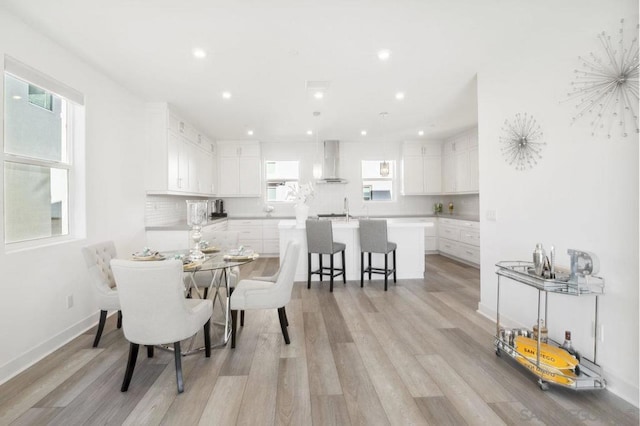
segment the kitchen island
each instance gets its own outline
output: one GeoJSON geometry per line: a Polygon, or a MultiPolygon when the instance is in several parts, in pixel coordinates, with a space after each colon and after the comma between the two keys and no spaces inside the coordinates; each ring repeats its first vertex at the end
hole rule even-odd
{"type": "MultiPolygon", "coordinates": [[[[393,218],[387,219],[388,229],[388,240],[397,244],[397,279],[423,278],[425,269],[424,242],[424,234],[425,228],[434,226],[433,222],[418,218],[393,218]]],[[[353,219],[348,221],[344,220],[336,220],[332,221],[334,241],[346,244],[345,256],[346,276],[348,280],[360,280],[360,259],[359,226],[358,220],[353,219]]],[[[300,226],[293,220],[283,220],[278,223],[281,261],[288,243],[293,240],[300,244],[300,253],[295,277],[295,281],[307,281],[307,253],[306,230],[304,225],[300,226]]],[[[382,267],[384,263],[384,255],[374,253],[372,261],[375,267],[382,267]]],[[[312,269],[317,269],[318,255],[313,255],[312,260],[312,269]]],[[[341,263],[340,257],[336,255],[335,263],[339,268],[341,263]]],[[[318,281],[320,276],[314,275],[311,280],[318,281]]],[[[328,265],[328,255],[327,257],[323,265],[328,265]]],[[[379,279],[377,274],[372,279],[379,279]]]]}

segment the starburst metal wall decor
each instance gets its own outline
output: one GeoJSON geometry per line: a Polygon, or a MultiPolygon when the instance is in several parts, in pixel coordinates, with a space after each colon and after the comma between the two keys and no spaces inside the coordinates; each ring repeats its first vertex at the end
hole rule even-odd
{"type": "Polygon", "coordinates": [[[612,37],[603,32],[598,35],[602,50],[597,54],[591,51],[588,57],[578,57],[581,62],[580,68],[574,71],[575,79],[571,84],[571,88],[567,99],[575,101],[576,112],[572,119],[572,123],[586,115],[591,117],[592,136],[604,134],[609,138],[613,135],[626,137],[631,133],[639,133],[638,124],[638,41],[637,37],[633,37],[629,46],[625,46],[624,20],[621,20],[621,26],[616,40],[612,42],[612,37]]]}
{"type": "Polygon", "coordinates": [[[542,148],[546,143],[542,140],[543,134],[539,125],[534,118],[526,113],[522,114],[518,113],[512,121],[505,120],[502,130],[503,134],[500,138],[501,150],[506,160],[509,165],[515,165],[516,170],[524,170],[527,168],[532,168],[542,156],[541,154],[542,148]]]}

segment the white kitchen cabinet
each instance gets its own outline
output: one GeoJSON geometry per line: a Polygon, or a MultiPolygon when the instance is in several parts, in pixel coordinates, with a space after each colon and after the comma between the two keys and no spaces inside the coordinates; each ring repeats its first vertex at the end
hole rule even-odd
{"type": "Polygon", "coordinates": [[[442,193],[477,193],[479,189],[478,178],[478,148],[477,129],[474,128],[451,138],[446,140],[442,146],[442,193]]]}
{"type": "Polygon", "coordinates": [[[434,142],[408,141],[403,143],[402,151],[403,171],[402,179],[403,195],[415,195],[436,194],[441,192],[441,148],[440,143],[434,142]]]}
{"type": "Polygon", "coordinates": [[[442,254],[466,261],[475,265],[479,265],[480,261],[480,235],[479,222],[468,221],[446,218],[439,218],[438,241],[438,249],[442,254]]]}
{"type": "Polygon", "coordinates": [[[279,237],[278,224],[281,219],[228,219],[228,230],[239,232],[239,243],[245,247],[249,247],[262,256],[269,257],[279,255],[279,237]]]}
{"type": "Polygon", "coordinates": [[[424,242],[425,240],[425,253],[432,253],[438,251],[438,218],[426,218],[425,221],[434,225],[430,227],[425,227],[424,233],[425,235],[424,242]]]}
{"type": "Polygon", "coordinates": [[[263,252],[262,238],[263,240],[262,231],[262,221],[258,219],[228,219],[228,231],[235,231],[239,233],[239,244],[247,248],[250,248],[259,254],[263,252]]]}
{"type": "MultiPolygon", "coordinates": [[[[159,228],[146,231],[146,246],[158,251],[185,250],[192,248],[193,243],[190,229],[163,229],[159,228]]],[[[201,233],[223,231],[227,230],[227,219],[218,219],[202,227],[201,233]]]]}
{"type": "Polygon", "coordinates": [[[217,193],[219,196],[240,197],[259,197],[261,194],[261,164],[260,147],[259,142],[255,141],[247,142],[234,142],[227,141],[223,142],[218,142],[218,189],[217,193]]]}
{"type": "Polygon", "coordinates": [[[215,151],[215,146],[211,141],[207,141],[198,146],[198,154],[196,158],[197,180],[197,191],[215,194],[214,174],[213,171],[215,168],[215,159],[214,155],[215,151]]]}
{"type": "Polygon", "coordinates": [[[278,219],[263,219],[262,222],[263,252],[261,253],[267,256],[279,256],[279,236],[278,223],[281,221],[278,219]]]}
{"type": "Polygon", "coordinates": [[[146,124],[145,165],[144,176],[147,193],[152,194],[165,194],[209,196],[213,195],[211,175],[215,166],[212,155],[202,143],[206,138],[191,125],[182,119],[165,103],[151,103],[147,105],[145,120],[146,124]]]}

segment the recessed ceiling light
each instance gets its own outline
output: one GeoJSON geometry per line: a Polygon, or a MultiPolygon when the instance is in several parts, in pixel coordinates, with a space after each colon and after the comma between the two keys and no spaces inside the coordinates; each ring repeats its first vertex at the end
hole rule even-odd
{"type": "Polygon", "coordinates": [[[194,48],[192,51],[193,56],[200,59],[203,58],[205,58],[207,54],[206,53],[204,49],[200,48],[194,48]]]}
{"type": "Polygon", "coordinates": [[[232,95],[231,94],[230,92],[226,91],[222,93],[222,97],[225,99],[230,99],[232,95]]]}
{"type": "Polygon", "coordinates": [[[324,93],[322,91],[318,91],[314,93],[314,98],[318,99],[322,99],[324,97],[324,93]]]}
{"type": "Polygon", "coordinates": [[[399,100],[403,100],[405,98],[405,94],[402,92],[397,92],[395,96],[396,99],[399,100]]]}
{"type": "Polygon", "coordinates": [[[360,132],[362,136],[366,136],[367,135],[367,131],[365,130],[363,130],[360,132]]]}
{"type": "Polygon", "coordinates": [[[11,97],[13,98],[11,99],[19,100],[23,98],[19,95],[15,95],[11,97]]]}
{"type": "Polygon", "coordinates": [[[312,130],[307,130],[306,133],[308,135],[313,135],[313,134],[312,130]]]}
{"type": "Polygon", "coordinates": [[[422,130],[418,131],[418,135],[421,136],[425,135],[424,134],[424,132],[425,131],[422,130]]]}
{"type": "Polygon", "coordinates": [[[382,61],[387,61],[390,57],[391,53],[390,50],[386,49],[383,49],[377,52],[378,58],[382,61]]]}
{"type": "Polygon", "coordinates": [[[247,135],[252,136],[254,134],[253,130],[248,130],[247,133],[247,135]]]}

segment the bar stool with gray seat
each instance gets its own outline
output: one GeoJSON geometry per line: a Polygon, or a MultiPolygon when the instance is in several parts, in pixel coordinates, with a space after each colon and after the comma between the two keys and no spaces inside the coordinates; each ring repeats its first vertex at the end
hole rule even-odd
{"type": "Polygon", "coordinates": [[[345,243],[333,242],[332,225],[332,221],[314,220],[306,220],[306,231],[308,251],[308,289],[310,289],[312,274],[319,274],[321,283],[324,275],[330,276],[330,292],[333,292],[333,285],[334,277],[342,275],[344,284],[346,284],[345,265],[345,243]],[[334,268],[334,254],[341,252],[342,262],[342,269],[334,268]],[[319,256],[319,268],[312,272],[312,253],[317,253],[319,256]],[[330,257],[330,268],[323,267],[323,255],[327,253],[330,257]]]}
{"type": "Polygon", "coordinates": [[[393,274],[394,283],[396,283],[396,254],[397,244],[387,240],[387,224],[386,220],[361,219],[359,222],[359,236],[361,251],[361,287],[363,287],[364,276],[365,272],[368,273],[369,280],[371,280],[372,273],[380,274],[384,274],[384,290],[387,291],[389,275],[393,274]],[[379,253],[385,255],[384,268],[377,268],[372,266],[372,253],[379,253]],[[393,255],[393,268],[388,268],[388,255],[391,251],[393,255]],[[364,258],[364,253],[368,253],[368,265],[365,269],[364,258]]]}

